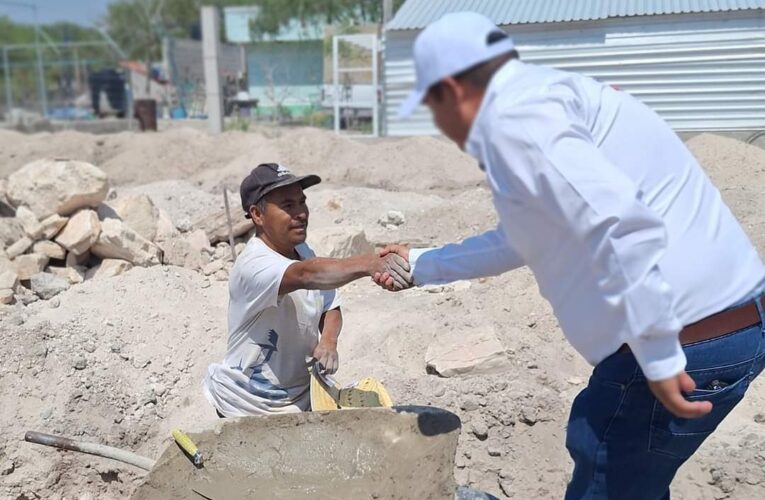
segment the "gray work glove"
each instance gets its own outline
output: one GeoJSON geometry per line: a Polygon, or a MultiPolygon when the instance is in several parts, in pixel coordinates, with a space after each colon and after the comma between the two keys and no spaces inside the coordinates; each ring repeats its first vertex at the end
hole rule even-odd
{"type": "Polygon", "coordinates": [[[382,273],[388,273],[394,282],[394,288],[397,290],[401,290],[409,288],[413,285],[409,262],[399,255],[394,253],[390,253],[380,258],[382,259],[382,273]]]}
{"type": "Polygon", "coordinates": [[[316,362],[317,368],[324,374],[335,374],[339,366],[339,357],[336,343],[327,341],[320,341],[313,352],[313,358],[316,362]]]}

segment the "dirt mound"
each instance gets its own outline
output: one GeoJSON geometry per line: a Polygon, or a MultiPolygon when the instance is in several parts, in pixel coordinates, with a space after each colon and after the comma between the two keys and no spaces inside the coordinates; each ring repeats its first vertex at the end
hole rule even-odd
{"type": "Polygon", "coordinates": [[[261,162],[279,161],[301,172],[316,172],[331,182],[399,190],[455,189],[479,184],[483,177],[475,163],[449,142],[435,138],[388,139],[369,141],[339,137],[330,132],[314,129],[296,129],[278,133],[276,139],[257,133],[229,132],[216,136],[191,128],[174,128],[165,132],[147,134],[128,132],[110,135],[94,135],[71,131],[54,134],[45,133],[30,135],[0,130],[0,177],[4,177],[27,163],[42,158],[64,158],[92,163],[103,169],[116,185],[135,185],[170,179],[182,179],[202,182],[208,189],[223,183],[237,188],[243,176],[261,162]]]}

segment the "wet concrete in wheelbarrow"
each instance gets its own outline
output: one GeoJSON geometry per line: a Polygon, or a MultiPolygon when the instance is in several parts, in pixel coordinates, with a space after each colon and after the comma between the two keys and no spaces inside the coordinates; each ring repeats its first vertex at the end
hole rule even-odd
{"type": "Polygon", "coordinates": [[[437,408],[413,406],[406,407],[314,412],[221,420],[214,430],[190,435],[204,456],[204,467],[196,468],[180,448],[174,445],[168,447],[132,497],[136,500],[196,499],[231,500],[249,498],[312,499],[398,499],[403,498],[436,499],[454,498],[455,486],[453,474],[455,454],[460,428],[460,420],[455,414],[437,408]]]}

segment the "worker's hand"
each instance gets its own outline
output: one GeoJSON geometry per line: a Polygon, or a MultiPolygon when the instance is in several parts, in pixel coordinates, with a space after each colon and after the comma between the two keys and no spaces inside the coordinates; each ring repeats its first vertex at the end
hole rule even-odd
{"type": "Polygon", "coordinates": [[[317,364],[318,368],[322,373],[331,374],[335,374],[339,366],[339,356],[337,350],[337,346],[336,342],[321,340],[313,351],[313,358],[317,364]]]}
{"type": "Polygon", "coordinates": [[[372,277],[374,282],[380,286],[390,291],[398,291],[409,288],[413,286],[413,281],[411,275],[411,270],[408,262],[409,258],[409,249],[401,245],[388,245],[381,250],[379,254],[382,257],[396,256],[401,260],[406,262],[407,275],[406,286],[400,286],[396,277],[389,272],[376,272],[372,277]]]}
{"type": "Polygon", "coordinates": [[[372,271],[370,274],[375,281],[386,289],[393,291],[397,291],[409,288],[413,285],[408,261],[403,257],[396,253],[387,251],[384,248],[376,258],[372,271]]]}
{"type": "Polygon", "coordinates": [[[689,393],[696,389],[695,381],[684,371],[679,374],[671,378],[658,381],[648,381],[649,387],[654,395],[670,413],[678,417],[685,418],[698,418],[710,413],[713,407],[712,402],[706,401],[698,401],[692,402],[688,401],[683,397],[683,393],[689,393]]]}

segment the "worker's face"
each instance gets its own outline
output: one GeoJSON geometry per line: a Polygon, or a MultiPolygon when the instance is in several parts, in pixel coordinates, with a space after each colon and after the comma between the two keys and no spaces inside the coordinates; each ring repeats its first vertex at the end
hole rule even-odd
{"type": "Polygon", "coordinates": [[[276,189],[266,195],[262,213],[257,206],[251,207],[250,212],[253,221],[260,229],[260,236],[269,242],[279,251],[292,251],[294,247],[306,241],[309,212],[302,187],[298,184],[295,184],[276,189]]]}
{"type": "Polygon", "coordinates": [[[432,112],[434,123],[447,137],[453,141],[463,150],[473,122],[481,103],[483,92],[477,93],[475,89],[450,77],[441,81],[437,91],[430,90],[425,99],[425,103],[432,112]]]}

